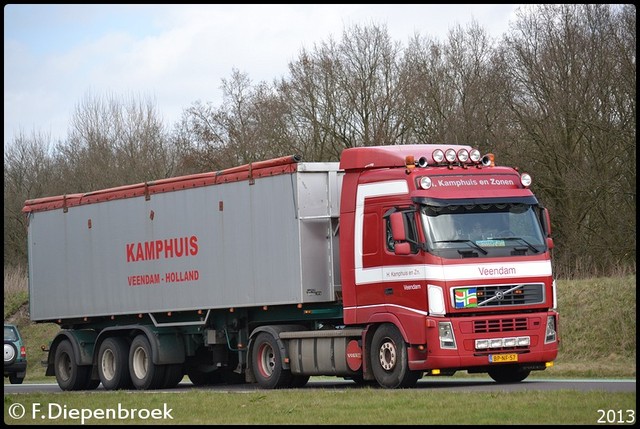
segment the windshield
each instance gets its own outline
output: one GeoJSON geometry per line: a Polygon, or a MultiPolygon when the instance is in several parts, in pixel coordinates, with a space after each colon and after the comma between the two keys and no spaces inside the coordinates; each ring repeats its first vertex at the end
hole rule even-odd
{"type": "Polygon", "coordinates": [[[476,249],[485,255],[493,248],[526,248],[526,251],[537,253],[544,250],[546,245],[536,213],[532,205],[521,203],[502,203],[498,204],[434,206],[423,205],[421,209],[422,223],[425,229],[428,245],[434,251],[446,249],[476,249]]]}

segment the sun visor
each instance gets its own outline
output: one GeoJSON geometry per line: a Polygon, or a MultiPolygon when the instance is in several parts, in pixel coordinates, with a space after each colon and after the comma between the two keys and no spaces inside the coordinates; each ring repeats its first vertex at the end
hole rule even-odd
{"type": "Polygon", "coordinates": [[[467,205],[492,204],[504,204],[515,203],[533,205],[538,205],[538,200],[533,196],[521,196],[515,197],[501,197],[479,198],[448,199],[425,197],[412,197],[413,201],[419,204],[440,207],[467,205]]]}

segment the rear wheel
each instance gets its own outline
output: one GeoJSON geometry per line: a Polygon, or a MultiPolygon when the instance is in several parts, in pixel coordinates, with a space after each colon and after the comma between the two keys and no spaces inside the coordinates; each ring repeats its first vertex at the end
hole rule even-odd
{"type": "Polygon", "coordinates": [[[379,326],[373,336],[371,347],[371,364],[374,375],[379,385],[385,388],[399,388],[414,387],[421,377],[422,373],[417,371],[410,371],[408,364],[408,351],[407,346],[398,328],[391,324],[386,323],[379,326]]]}
{"type": "Polygon", "coordinates": [[[261,387],[269,389],[281,388],[290,386],[292,376],[290,370],[282,368],[282,357],[276,340],[270,333],[262,332],[256,336],[251,353],[251,360],[254,376],[261,387]]]}
{"type": "Polygon", "coordinates": [[[104,340],[100,347],[98,355],[98,371],[101,382],[106,390],[116,390],[131,387],[131,378],[129,372],[129,346],[126,340],[120,337],[111,337],[104,340]]]}
{"type": "Polygon", "coordinates": [[[139,390],[147,390],[161,388],[165,378],[165,366],[154,364],[152,360],[152,349],[149,341],[145,335],[141,334],[134,338],[131,344],[129,352],[129,370],[131,379],[134,387],[139,390]]]}
{"type": "Polygon", "coordinates": [[[489,376],[495,381],[499,383],[515,383],[520,382],[527,378],[531,371],[522,369],[517,365],[501,365],[493,368],[488,371],[489,376]]]}

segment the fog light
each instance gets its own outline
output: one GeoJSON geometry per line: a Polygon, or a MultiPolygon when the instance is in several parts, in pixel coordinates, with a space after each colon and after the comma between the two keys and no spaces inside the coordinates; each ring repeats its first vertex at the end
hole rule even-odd
{"type": "Polygon", "coordinates": [[[489,346],[489,341],[485,339],[481,339],[483,340],[476,340],[475,343],[475,348],[478,349],[487,349],[489,346]]]}
{"type": "Polygon", "coordinates": [[[502,347],[502,339],[490,339],[490,348],[498,348],[502,347]]]}
{"type": "Polygon", "coordinates": [[[505,338],[503,341],[504,348],[505,347],[515,347],[516,345],[516,338],[512,338],[514,337],[510,338],[505,338]]]}

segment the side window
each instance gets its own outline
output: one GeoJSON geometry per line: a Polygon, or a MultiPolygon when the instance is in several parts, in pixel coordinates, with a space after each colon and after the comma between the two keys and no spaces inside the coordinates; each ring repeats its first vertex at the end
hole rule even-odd
{"type": "MultiPolygon", "coordinates": [[[[418,237],[414,211],[403,212],[407,240],[410,244],[412,253],[414,254],[418,252],[418,237]]],[[[393,253],[395,250],[395,243],[392,235],[390,217],[385,215],[385,221],[384,223],[386,231],[385,235],[386,237],[386,246],[388,251],[393,253]]]]}

